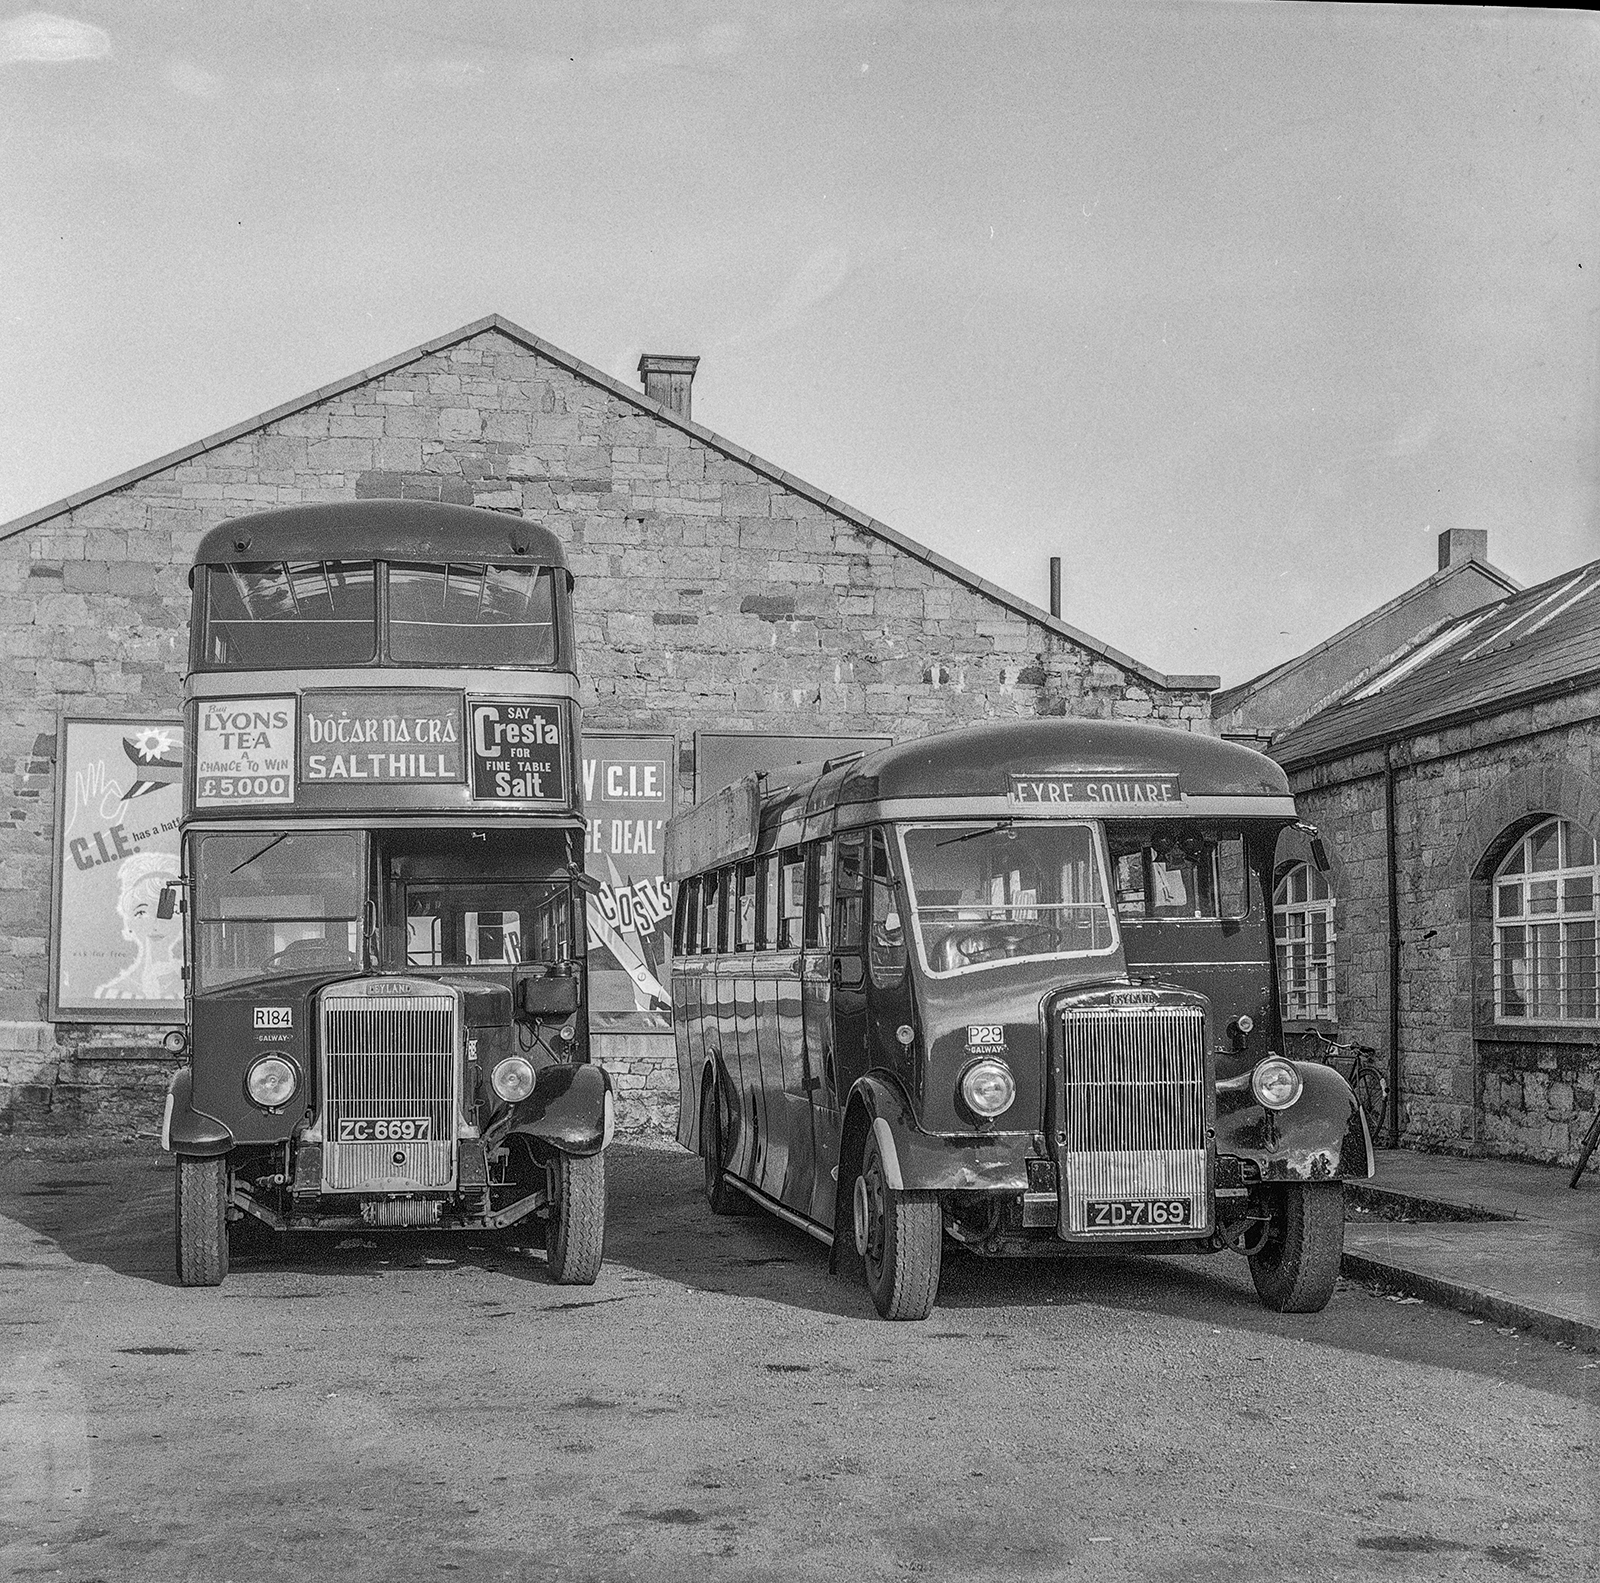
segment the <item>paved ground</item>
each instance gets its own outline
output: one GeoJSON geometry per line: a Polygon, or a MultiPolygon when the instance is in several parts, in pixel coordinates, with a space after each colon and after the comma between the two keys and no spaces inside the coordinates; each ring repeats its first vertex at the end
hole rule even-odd
{"type": "Polygon", "coordinates": [[[766,1217],[716,1222],[699,1202],[696,1162],[672,1151],[613,1150],[609,1263],[592,1290],[551,1287],[538,1260],[486,1242],[389,1232],[355,1248],[304,1238],[239,1266],[221,1291],[183,1291],[169,1284],[169,1174],[147,1153],[11,1147],[0,1161],[0,1468],[5,1478],[0,1576],[115,1580],[407,1579],[454,1575],[525,1579],[905,1579],[1574,1579],[1600,1576],[1594,1357],[1347,1282],[1322,1316],[1276,1317],[1257,1306],[1243,1262],[1230,1258],[991,1264],[952,1258],[934,1318],[918,1326],[879,1323],[861,1291],[830,1278],[819,1246],[766,1217]]]}
{"type": "Polygon", "coordinates": [[[1576,1191],[1569,1186],[1570,1170],[1493,1160],[1465,1159],[1397,1150],[1380,1152],[1376,1178],[1352,1196],[1388,1218],[1361,1215],[1347,1228],[1345,1271],[1472,1313],[1600,1353],[1600,1172],[1590,1171],[1576,1191]]]}

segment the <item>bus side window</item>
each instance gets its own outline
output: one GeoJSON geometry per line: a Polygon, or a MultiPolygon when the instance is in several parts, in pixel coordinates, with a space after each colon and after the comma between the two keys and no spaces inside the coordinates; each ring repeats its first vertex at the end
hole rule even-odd
{"type": "Polygon", "coordinates": [[[674,946],[675,954],[682,956],[695,955],[698,949],[698,926],[700,919],[700,881],[697,877],[686,881],[680,886],[677,901],[674,946]]]}
{"type": "Polygon", "coordinates": [[[755,950],[756,940],[757,904],[756,867],[754,863],[747,862],[739,865],[735,872],[736,901],[734,949],[742,952],[755,950]]]}
{"type": "Polygon", "coordinates": [[[862,911],[863,907],[865,832],[855,831],[837,837],[837,873],[835,907],[835,949],[842,951],[860,951],[862,944],[862,911]]]}
{"type": "Polygon", "coordinates": [[[779,886],[779,858],[774,854],[760,861],[758,872],[758,909],[760,921],[757,942],[758,950],[774,950],[779,944],[780,895],[779,886]]]}
{"type": "Polygon", "coordinates": [[[1223,919],[1239,919],[1247,916],[1250,911],[1249,871],[1242,838],[1238,836],[1224,836],[1218,839],[1216,847],[1218,898],[1218,913],[1223,919]]]}
{"type": "Polygon", "coordinates": [[[718,950],[718,923],[719,911],[717,874],[706,874],[701,879],[702,901],[699,940],[701,952],[714,955],[718,950]]]}
{"type": "Polygon", "coordinates": [[[831,918],[833,891],[833,841],[831,837],[812,844],[808,850],[805,943],[807,949],[828,949],[831,942],[831,918]]]}
{"type": "Polygon", "coordinates": [[[718,877],[720,908],[717,948],[719,952],[730,952],[737,949],[735,942],[735,920],[737,900],[736,877],[734,869],[728,868],[720,871],[718,877]]]}
{"type": "Polygon", "coordinates": [[[806,867],[804,851],[798,849],[781,857],[780,878],[781,887],[778,942],[783,949],[801,949],[804,937],[803,923],[805,912],[805,875],[806,867]]]}
{"type": "Polygon", "coordinates": [[[884,832],[880,828],[872,832],[869,925],[869,969],[874,986],[883,989],[893,988],[902,980],[906,963],[906,949],[904,923],[901,917],[888,845],[884,832]]]}

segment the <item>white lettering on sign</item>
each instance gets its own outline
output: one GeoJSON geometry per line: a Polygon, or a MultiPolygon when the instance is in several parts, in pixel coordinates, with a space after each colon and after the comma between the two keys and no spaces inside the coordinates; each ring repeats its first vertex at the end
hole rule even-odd
{"type": "Polygon", "coordinates": [[[1051,805],[1067,806],[1088,804],[1105,805],[1168,806],[1180,804],[1182,800],[1180,781],[1176,775],[1116,775],[1042,774],[1037,776],[1011,776],[1010,800],[1015,804],[1036,806],[1051,805]]]}

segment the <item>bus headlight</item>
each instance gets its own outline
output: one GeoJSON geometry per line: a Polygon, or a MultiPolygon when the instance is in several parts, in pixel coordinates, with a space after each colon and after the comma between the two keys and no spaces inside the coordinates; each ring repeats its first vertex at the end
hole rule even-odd
{"type": "Polygon", "coordinates": [[[277,1056],[268,1056],[254,1062],[248,1070],[245,1081],[246,1090],[251,1100],[260,1107],[271,1110],[280,1108],[292,1097],[298,1086],[299,1079],[297,1070],[289,1061],[277,1056]]]}
{"type": "Polygon", "coordinates": [[[491,1084],[497,1095],[504,1101],[513,1103],[525,1099],[533,1092],[535,1084],[534,1070],[530,1062],[520,1055],[513,1055],[505,1058],[495,1065],[491,1074],[491,1084]]]}
{"type": "Polygon", "coordinates": [[[1259,1103],[1270,1110],[1285,1110],[1301,1097],[1303,1082],[1296,1068],[1287,1060],[1277,1057],[1271,1057],[1256,1066],[1252,1075],[1252,1089],[1259,1103]]]}
{"type": "Polygon", "coordinates": [[[1016,1084],[1009,1067],[999,1059],[987,1058],[974,1063],[963,1073],[960,1082],[961,1099],[975,1115],[987,1119],[997,1116],[1010,1107],[1016,1095],[1016,1084]]]}

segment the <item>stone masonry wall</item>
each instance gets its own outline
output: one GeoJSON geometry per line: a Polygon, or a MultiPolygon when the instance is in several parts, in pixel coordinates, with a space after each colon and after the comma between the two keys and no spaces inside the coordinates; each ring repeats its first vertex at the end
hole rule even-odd
{"type": "MultiPolygon", "coordinates": [[[[1396,825],[1399,873],[1401,1116],[1403,1140],[1417,1145],[1545,1161],[1570,1161],[1594,1111],[1600,1032],[1506,1027],[1492,1022],[1492,938],[1487,877],[1514,837],[1545,816],[1571,817],[1600,834],[1600,688],[1509,710],[1482,722],[1416,737],[1396,746],[1396,825]]],[[[1298,803],[1337,854],[1339,1038],[1373,1045],[1387,1062],[1389,973],[1382,753],[1373,751],[1290,775],[1298,803]]]]}
{"type": "MultiPolygon", "coordinates": [[[[1057,713],[1149,719],[1207,731],[1207,693],[1154,684],[967,583],[732,446],[715,446],[653,405],[630,399],[496,327],[412,357],[128,483],[0,541],[0,953],[0,1128],[54,1124],[153,1129],[169,1060],[159,1046],[160,1030],[46,1023],[57,713],[177,713],[187,640],[187,567],[202,532],[221,521],[285,504],[369,497],[428,497],[513,512],[551,527],[565,543],[576,579],[585,718],[590,727],[674,732],[679,742],[680,806],[691,795],[695,729],[910,736],[978,719],[1057,713]]],[[[640,1094],[666,1083],[631,1067],[649,1059],[631,1044],[615,1051],[640,1094]]],[[[657,1037],[657,1066],[671,1067],[671,1040],[657,1037]]]]}

